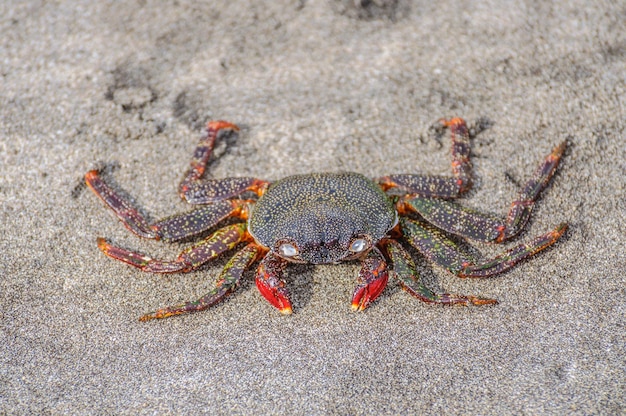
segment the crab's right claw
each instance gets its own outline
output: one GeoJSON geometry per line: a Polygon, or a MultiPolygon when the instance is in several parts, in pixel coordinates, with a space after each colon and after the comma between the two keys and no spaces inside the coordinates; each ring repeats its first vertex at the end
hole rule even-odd
{"type": "Polygon", "coordinates": [[[256,284],[258,289],[265,299],[266,299],[283,314],[287,315],[292,313],[292,307],[284,281],[281,279],[286,265],[286,261],[269,253],[260,264],[257,270],[256,279],[256,284]]]}
{"type": "Polygon", "coordinates": [[[389,274],[386,263],[383,256],[377,248],[373,248],[362,261],[362,266],[357,279],[358,283],[353,295],[352,302],[352,309],[356,311],[361,311],[368,307],[382,292],[387,285],[389,274]]]}

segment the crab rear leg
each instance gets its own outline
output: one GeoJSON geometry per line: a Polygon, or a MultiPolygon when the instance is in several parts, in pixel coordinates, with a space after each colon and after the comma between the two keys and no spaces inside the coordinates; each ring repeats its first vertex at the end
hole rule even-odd
{"type": "Polygon", "coordinates": [[[405,251],[399,243],[393,240],[385,240],[384,247],[393,264],[394,272],[404,290],[423,302],[450,305],[458,304],[465,306],[470,304],[475,305],[485,305],[498,303],[495,299],[482,298],[469,295],[465,296],[453,294],[441,293],[436,293],[431,290],[422,283],[416,271],[415,265],[409,254],[405,251]]]}
{"type": "Polygon", "coordinates": [[[285,268],[287,264],[287,261],[269,252],[259,265],[256,275],[256,284],[259,291],[262,295],[270,304],[278,309],[283,314],[292,314],[292,306],[287,289],[286,289],[284,280],[282,279],[285,268]]]}
{"type": "Polygon", "coordinates": [[[527,222],[533,207],[535,201],[540,193],[546,186],[553,175],[566,148],[566,142],[563,142],[554,148],[552,152],[536,170],[531,178],[526,184],[516,199],[511,205],[506,221],[506,225],[499,241],[512,237],[520,231],[527,222]]]}
{"type": "Polygon", "coordinates": [[[564,142],[554,148],[552,152],[536,170],[532,177],[526,184],[512,204],[505,220],[482,213],[446,200],[420,197],[415,195],[411,195],[401,198],[397,206],[400,211],[411,211],[416,212],[430,223],[448,232],[482,242],[501,242],[511,238],[519,233],[528,221],[534,204],[540,193],[545,187],[554,173],[567,143],[564,142]]]}
{"type": "Polygon", "coordinates": [[[179,194],[182,199],[191,204],[205,204],[234,197],[246,191],[251,191],[261,195],[268,186],[268,182],[256,178],[248,177],[217,179],[202,179],[216,140],[220,130],[238,132],[239,128],[235,124],[225,121],[210,121],[207,125],[207,134],[199,142],[194,152],[189,168],[179,186],[179,194]]]}
{"type": "Polygon", "coordinates": [[[374,246],[363,259],[361,269],[358,275],[357,281],[357,285],[353,294],[352,303],[352,309],[356,311],[361,311],[368,307],[382,292],[387,285],[389,274],[387,268],[387,264],[381,252],[374,246]]]}
{"type": "Polygon", "coordinates": [[[159,319],[182,314],[204,310],[218,303],[235,290],[244,272],[256,258],[261,248],[252,242],[233,256],[222,271],[219,277],[215,288],[211,291],[196,301],[188,302],[181,305],[162,308],[156,311],[142,316],[139,321],[146,321],[154,319],[159,319]]]}
{"type": "Polygon", "coordinates": [[[382,177],[377,180],[380,186],[385,190],[392,188],[397,188],[408,193],[441,198],[456,198],[471,187],[471,172],[472,168],[470,160],[470,141],[469,132],[465,121],[459,117],[448,120],[440,120],[441,125],[450,129],[452,145],[451,151],[452,155],[452,169],[454,177],[427,176],[411,174],[401,174],[382,177]]]}
{"type": "Polygon", "coordinates": [[[102,238],[98,238],[98,246],[107,256],[129,264],[146,272],[161,273],[188,272],[197,268],[209,261],[217,257],[224,252],[233,248],[240,242],[252,239],[247,232],[245,223],[239,223],[224,227],[216,231],[200,242],[182,251],[175,260],[171,261],[154,259],[148,256],[111,245],[102,238]]]}
{"type": "Polygon", "coordinates": [[[561,224],[551,231],[534,239],[528,243],[517,246],[491,259],[479,262],[461,252],[455,243],[444,235],[441,231],[425,223],[403,217],[400,221],[402,230],[408,241],[412,245],[427,258],[436,264],[461,277],[488,277],[506,271],[516,264],[553,244],[567,230],[567,224],[561,224]]]}
{"type": "Polygon", "coordinates": [[[128,201],[105,182],[97,170],[92,170],[85,175],[86,183],[93,191],[116,215],[129,230],[140,237],[168,241],[173,241],[192,236],[207,230],[214,226],[224,219],[235,216],[243,218],[247,218],[247,206],[245,201],[239,200],[224,200],[184,213],[176,215],[151,223],[128,201]]]}

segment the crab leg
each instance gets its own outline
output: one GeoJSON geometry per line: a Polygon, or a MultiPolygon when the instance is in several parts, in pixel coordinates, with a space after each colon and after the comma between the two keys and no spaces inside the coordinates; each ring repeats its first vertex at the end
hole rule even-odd
{"type": "Polygon", "coordinates": [[[188,184],[181,190],[180,197],[188,203],[195,205],[208,204],[238,196],[247,191],[251,191],[255,193],[259,196],[263,194],[269,184],[269,182],[254,178],[248,177],[234,177],[232,178],[199,180],[188,184]]]}
{"type": "Polygon", "coordinates": [[[283,279],[282,278],[287,262],[287,261],[275,255],[270,252],[262,261],[257,269],[256,280],[257,287],[261,294],[275,307],[283,314],[292,314],[292,305],[283,279]]]}
{"type": "Polygon", "coordinates": [[[176,215],[160,220],[152,224],[128,201],[113,189],[103,180],[98,171],[92,170],[85,175],[86,183],[93,191],[116,215],[129,230],[140,237],[168,241],[173,241],[192,236],[205,231],[227,218],[235,216],[246,219],[247,215],[247,209],[246,202],[241,200],[232,200],[220,201],[213,204],[196,209],[189,212],[176,215]]]}
{"type": "Polygon", "coordinates": [[[162,308],[156,311],[142,316],[139,320],[144,321],[155,319],[159,319],[182,314],[204,310],[218,303],[235,290],[244,272],[256,258],[261,248],[252,242],[233,256],[222,271],[219,277],[215,288],[211,291],[196,301],[188,302],[181,305],[162,308]]]}
{"type": "Polygon", "coordinates": [[[469,132],[465,121],[459,117],[448,120],[440,120],[441,125],[450,129],[452,145],[451,149],[452,157],[452,170],[454,177],[428,176],[409,174],[399,174],[382,177],[376,180],[383,189],[397,188],[405,192],[425,196],[445,198],[455,198],[470,188],[471,180],[470,143],[469,132]]]}
{"type": "Polygon", "coordinates": [[[387,268],[387,264],[381,252],[374,246],[362,260],[362,266],[357,279],[357,285],[354,292],[352,300],[352,309],[356,311],[361,311],[368,307],[382,292],[387,285],[389,274],[387,268]]]}
{"type": "Polygon", "coordinates": [[[522,229],[528,220],[536,199],[541,191],[545,188],[555,171],[566,147],[567,142],[562,142],[552,150],[552,152],[536,170],[531,178],[526,184],[519,194],[517,199],[511,205],[506,221],[506,226],[502,233],[499,241],[512,237],[522,229]]]}
{"type": "Polygon", "coordinates": [[[410,211],[418,213],[431,224],[448,232],[482,242],[502,242],[518,234],[528,221],[534,204],[540,193],[545,187],[554,173],[567,143],[564,142],[554,148],[552,152],[536,170],[512,204],[505,220],[476,211],[446,200],[420,197],[415,195],[406,196],[400,199],[398,206],[399,211],[410,211]]]}
{"type": "Polygon", "coordinates": [[[247,241],[251,238],[247,232],[245,223],[238,223],[221,228],[200,242],[182,251],[175,260],[169,261],[154,259],[148,256],[111,245],[103,238],[98,238],[98,246],[107,256],[129,264],[146,272],[161,273],[187,272],[196,269],[205,263],[215,258],[224,252],[233,248],[239,243],[243,241],[247,241]]]}
{"type": "Polygon", "coordinates": [[[512,267],[519,262],[554,244],[567,228],[567,224],[561,224],[551,231],[534,239],[528,243],[517,246],[491,259],[479,262],[461,252],[455,243],[449,239],[439,230],[425,223],[403,217],[400,221],[402,229],[409,243],[430,260],[460,277],[488,277],[505,271],[512,267]]]}
{"type": "Polygon", "coordinates": [[[202,179],[217,137],[220,131],[227,130],[238,132],[239,128],[235,124],[225,121],[210,121],[207,125],[207,134],[199,142],[194,152],[189,168],[179,186],[179,194],[182,199],[191,204],[205,204],[230,198],[237,196],[246,191],[251,191],[261,195],[268,186],[268,182],[249,177],[233,178],[228,178],[216,180],[202,179]]]}
{"type": "Polygon", "coordinates": [[[469,295],[465,296],[453,294],[441,293],[435,293],[422,283],[416,271],[415,265],[409,254],[405,251],[399,243],[393,240],[385,240],[384,247],[393,264],[395,274],[404,290],[423,302],[450,305],[459,304],[465,306],[470,304],[475,305],[481,305],[496,304],[497,300],[477,297],[469,295]]]}

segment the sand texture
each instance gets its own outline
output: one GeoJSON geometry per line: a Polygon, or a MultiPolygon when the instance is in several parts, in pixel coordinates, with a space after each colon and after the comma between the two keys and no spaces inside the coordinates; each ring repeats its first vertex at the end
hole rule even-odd
{"type": "Polygon", "coordinates": [[[326,1],[123,1],[0,1],[0,414],[624,414],[626,410],[625,254],[626,208],[626,7],[623,2],[461,1],[326,1]],[[154,309],[199,297],[212,288],[227,256],[189,274],[151,275],[105,257],[96,246],[96,237],[160,258],[172,258],[191,242],[169,244],[139,239],[128,232],[82,182],[84,173],[97,167],[152,220],[189,209],[177,196],[177,187],[207,120],[224,119],[241,125],[241,134],[221,141],[208,171],[211,177],[252,176],[273,180],[296,173],[349,170],[372,177],[407,172],[450,175],[449,137],[435,135],[431,126],[441,117],[461,116],[481,131],[472,141],[474,187],[460,203],[504,217],[511,201],[542,159],[562,140],[569,143],[561,166],[536,206],[527,229],[514,241],[500,246],[464,242],[463,249],[475,255],[493,256],[567,221],[571,227],[556,245],[500,276],[482,280],[456,278],[413,252],[421,278],[434,290],[496,298],[498,306],[442,308],[417,301],[392,281],[377,302],[362,314],[350,311],[350,299],[358,264],[289,267],[287,280],[294,302],[294,315],[283,317],[258,294],[250,270],[239,290],[220,305],[197,314],[141,324],[137,317],[154,309]]]}

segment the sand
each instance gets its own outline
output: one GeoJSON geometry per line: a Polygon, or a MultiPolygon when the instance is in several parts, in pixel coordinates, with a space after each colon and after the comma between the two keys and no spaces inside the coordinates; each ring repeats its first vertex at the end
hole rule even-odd
{"type": "Polygon", "coordinates": [[[620,2],[444,2],[372,1],[291,1],[249,2],[234,0],[225,5],[183,1],[89,2],[2,2],[0,14],[0,414],[619,414],[626,411],[625,320],[626,138],[626,10],[620,2]],[[352,313],[349,304],[358,264],[290,267],[287,279],[294,301],[294,315],[282,316],[257,293],[250,271],[238,291],[214,309],[182,317],[140,324],[137,317],[156,308],[196,298],[211,289],[227,257],[189,274],[150,275],[107,258],[96,247],[96,237],[161,258],[171,258],[190,243],[165,244],[133,237],[83,184],[83,173],[98,167],[153,220],[188,209],[175,191],[207,119],[227,119],[243,127],[239,136],[223,141],[209,170],[212,177],[249,175],[271,180],[300,172],[350,170],[372,177],[404,172],[450,174],[449,138],[433,135],[431,127],[441,117],[463,116],[471,126],[488,126],[473,139],[474,189],[461,201],[464,205],[503,216],[521,186],[553,146],[567,139],[569,146],[559,170],[537,204],[527,230],[515,241],[501,246],[467,243],[463,249],[489,257],[567,221],[571,228],[557,244],[501,276],[483,280],[459,279],[414,254],[421,277],[435,290],[497,298],[497,307],[438,307],[418,302],[392,281],[379,300],[363,313],[352,313]]]}

